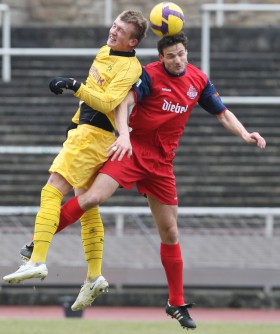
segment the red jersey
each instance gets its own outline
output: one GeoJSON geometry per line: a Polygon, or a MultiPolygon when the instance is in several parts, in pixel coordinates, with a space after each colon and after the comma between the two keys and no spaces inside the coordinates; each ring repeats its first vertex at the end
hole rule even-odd
{"type": "Polygon", "coordinates": [[[193,65],[188,64],[185,71],[179,75],[174,75],[168,72],[161,62],[155,62],[144,67],[142,75],[138,83],[134,85],[135,95],[137,102],[131,113],[129,125],[132,129],[131,136],[132,141],[141,137],[141,141],[148,142],[157,147],[161,148],[162,152],[169,153],[178,147],[178,143],[191,112],[194,107],[198,103],[207,111],[213,114],[218,114],[226,110],[215,88],[204,73],[193,65]]]}
{"type": "Polygon", "coordinates": [[[161,62],[156,62],[148,65],[144,68],[138,83],[133,86],[137,103],[131,114],[129,125],[133,128],[130,136],[133,149],[133,154],[131,158],[124,157],[121,162],[108,160],[99,172],[109,175],[119,183],[123,188],[130,189],[136,184],[139,193],[153,195],[162,203],[169,205],[178,205],[176,182],[172,162],[175,155],[174,150],[178,147],[178,143],[193,108],[198,103],[206,110],[212,114],[219,114],[226,110],[215,88],[208,79],[205,74],[193,65],[188,64],[185,71],[181,75],[174,76],[166,70],[161,62]]]}

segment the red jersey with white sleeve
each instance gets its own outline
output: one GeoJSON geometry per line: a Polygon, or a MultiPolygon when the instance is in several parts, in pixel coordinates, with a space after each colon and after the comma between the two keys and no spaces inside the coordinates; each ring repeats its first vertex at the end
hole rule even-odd
{"type": "Polygon", "coordinates": [[[129,125],[132,129],[130,137],[133,149],[133,154],[131,158],[124,157],[121,161],[107,161],[100,171],[114,178],[123,188],[130,189],[136,184],[139,193],[154,195],[162,204],[173,205],[178,205],[176,185],[172,162],[175,155],[174,150],[178,147],[179,139],[182,134],[191,112],[198,102],[203,109],[214,115],[218,115],[226,110],[215,88],[204,73],[189,63],[184,72],[176,76],[168,72],[161,61],[149,64],[145,67],[138,82],[133,86],[136,102],[130,116],[129,125]]]}

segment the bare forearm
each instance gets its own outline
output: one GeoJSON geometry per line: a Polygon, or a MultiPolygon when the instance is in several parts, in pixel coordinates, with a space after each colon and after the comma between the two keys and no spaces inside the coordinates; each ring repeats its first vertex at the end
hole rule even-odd
{"type": "Polygon", "coordinates": [[[248,132],[242,124],[231,111],[227,110],[225,112],[218,116],[217,117],[219,121],[228,131],[244,140],[248,134],[248,132]]]}
{"type": "Polygon", "coordinates": [[[119,135],[125,135],[129,136],[128,123],[128,110],[122,110],[122,109],[117,107],[114,111],[115,122],[119,135]]]}
{"type": "Polygon", "coordinates": [[[220,115],[217,116],[218,119],[223,126],[230,132],[236,136],[240,137],[242,140],[249,144],[256,144],[259,148],[264,149],[266,145],[265,139],[257,132],[255,132],[249,133],[243,125],[231,111],[227,110],[225,112],[220,115]]]}
{"type": "Polygon", "coordinates": [[[120,135],[127,135],[129,134],[128,125],[128,110],[130,106],[134,103],[134,96],[132,92],[129,92],[127,96],[117,108],[115,108],[114,113],[115,120],[116,126],[120,135]]]}
{"type": "Polygon", "coordinates": [[[128,111],[129,107],[133,104],[134,100],[134,96],[129,94],[125,99],[114,111],[115,121],[119,134],[117,139],[108,149],[108,156],[112,156],[111,160],[116,160],[114,159],[122,160],[122,159],[126,153],[129,158],[132,154],[132,147],[130,141],[128,123],[128,111]]]}

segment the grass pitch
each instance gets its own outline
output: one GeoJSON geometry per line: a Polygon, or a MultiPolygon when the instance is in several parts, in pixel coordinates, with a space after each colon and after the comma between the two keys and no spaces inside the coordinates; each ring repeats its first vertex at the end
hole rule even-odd
{"type": "Polygon", "coordinates": [[[0,333],[15,334],[69,334],[73,333],[88,334],[143,334],[176,334],[182,333],[205,334],[279,334],[279,324],[244,324],[222,323],[198,323],[198,328],[193,331],[186,332],[176,321],[164,322],[158,321],[154,322],[148,321],[103,321],[76,319],[67,319],[55,320],[51,319],[47,320],[26,320],[4,319],[0,319],[0,333]]]}

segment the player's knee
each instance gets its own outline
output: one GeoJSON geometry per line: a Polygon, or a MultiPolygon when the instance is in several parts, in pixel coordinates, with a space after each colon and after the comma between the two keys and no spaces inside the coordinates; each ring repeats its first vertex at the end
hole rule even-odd
{"type": "Polygon", "coordinates": [[[83,206],[86,210],[90,210],[89,209],[99,205],[100,203],[101,205],[101,198],[98,194],[88,192],[90,193],[85,193],[83,196],[83,206]]]}
{"type": "Polygon", "coordinates": [[[174,227],[170,226],[167,228],[160,229],[161,240],[163,243],[170,244],[174,244],[178,243],[179,239],[178,238],[178,230],[176,226],[174,227]]]}

